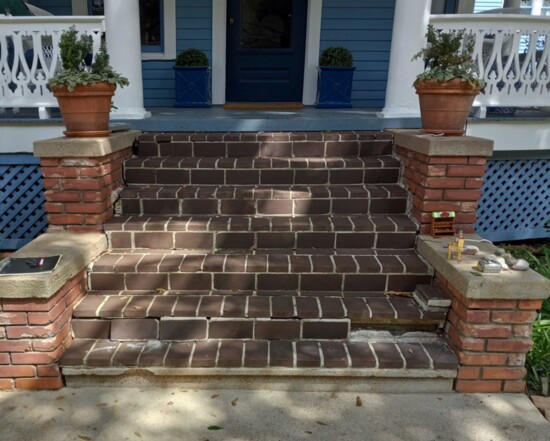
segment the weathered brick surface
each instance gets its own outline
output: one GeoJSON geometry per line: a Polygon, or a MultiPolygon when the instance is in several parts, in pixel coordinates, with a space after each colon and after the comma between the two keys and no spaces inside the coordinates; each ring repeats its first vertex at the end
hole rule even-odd
{"type": "Polygon", "coordinates": [[[459,359],[460,366],[455,386],[457,392],[507,392],[514,393],[521,392],[525,389],[524,374],[525,355],[531,346],[531,326],[537,315],[536,309],[541,307],[541,300],[479,299],[472,299],[462,296],[440,273],[436,272],[436,283],[451,296],[452,304],[445,327],[450,344],[459,359]]]}
{"type": "Polygon", "coordinates": [[[132,155],[131,146],[125,149],[102,157],[92,158],[45,158],[41,160],[46,202],[45,206],[49,224],[51,229],[64,229],[74,231],[101,231],[101,224],[114,215],[112,195],[123,186],[123,179],[122,164],[132,155]]]}
{"type": "Polygon", "coordinates": [[[457,228],[467,233],[472,233],[477,219],[476,211],[478,201],[481,197],[482,178],[485,173],[486,157],[432,157],[412,151],[400,146],[396,146],[395,153],[400,158],[403,165],[403,183],[411,195],[412,199],[411,215],[421,223],[421,233],[429,233],[432,211],[453,211],[457,213],[455,221],[457,228]]]}
{"type": "Polygon", "coordinates": [[[85,279],[85,272],[83,271],[71,279],[53,296],[49,299],[1,299],[0,321],[2,325],[0,335],[0,390],[23,389],[58,389],[64,386],[58,361],[72,341],[69,321],[75,306],[84,296],[86,286],[85,279]]]}

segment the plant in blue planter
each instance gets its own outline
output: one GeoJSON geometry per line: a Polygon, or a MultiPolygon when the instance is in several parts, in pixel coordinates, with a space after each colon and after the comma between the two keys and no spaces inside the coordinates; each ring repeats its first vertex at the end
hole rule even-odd
{"type": "Polygon", "coordinates": [[[175,107],[191,107],[195,108],[202,107],[210,107],[209,78],[209,64],[207,56],[202,51],[192,48],[179,53],[176,59],[174,68],[175,72],[176,98],[175,107]]]}
{"type": "Polygon", "coordinates": [[[351,98],[354,70],[352,53],[347,49],[343,47],[329,47],[322,52],[319,62],[319,76],[316,108],[351,108],[351,98]]]}

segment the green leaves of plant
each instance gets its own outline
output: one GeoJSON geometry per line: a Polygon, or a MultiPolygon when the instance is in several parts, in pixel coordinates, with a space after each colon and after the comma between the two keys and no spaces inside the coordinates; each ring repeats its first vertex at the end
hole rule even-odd
{"type": "Polygon", "coordinates": [[[428,30],[426,35],[428,46],[414,55],[413,60],[420,59],[424,60],[425,64],[425,71],[416,77],[421,80],[434,80],[438,82],[445,82],[455,78],[459,78],[471,85],[469,86],[483,88],[485,84],[484,80],[479,79],[473,59],[473,54],[475,39],[472,35],[466,33],[466,29],[446,32],[440,29],[436,30],[432,25],[428,25],[428,30]]]}
{"type": "Polygon", "coordinates": [[[109,63],[109,57],[106,46],[105,41],[102,39],[99,51],[95,54],[93,63],[91,67],[87,66],[86,59],[92,51],[92,40],[90,36],[83,34],[79,36],[75,26],[72,26],[61,34],[59,45],[60,53],[63,69],[54,75],[49,81],[49,85],[60,86],[66,86],[69,91],[73,91],[78,84],[86,85],[96,82],[107,82],[111,84],[116,84],[123,87],[129,84],[128,79],[115,72],[109,63]]]}

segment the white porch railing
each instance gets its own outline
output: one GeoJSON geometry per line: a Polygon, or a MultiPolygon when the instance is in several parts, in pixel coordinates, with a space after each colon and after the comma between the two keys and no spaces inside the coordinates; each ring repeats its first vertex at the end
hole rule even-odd
{"type": "Polygon", "coordinates": [[[79,32],[89,35],[93,41],[93,55],[99,50],[100,41],[105,29],[104,17],[70,16],[45,17],[0,17],[0,110],[7,108],[34,107],[39,109],[40,118],[48,118],[48,107],[57,107],[57,101],[47,87],[48,81],[61,66],[59,55],[58,43],[62,32],[74,25],[79,32]]]}
{"type": "Polygon", "coordinates": [[[517,107],[550,106],[550,18],[515,15],[475,14],[473,15],[433,15],[430,20],[436,29],[451,30],[459,30],[464,29],[475,38],[474,57],[480,77],[486,81],[485,93],[476,98],[474,106],[480,106],[480,116],[485,117],[486,107],[517,107]]]}

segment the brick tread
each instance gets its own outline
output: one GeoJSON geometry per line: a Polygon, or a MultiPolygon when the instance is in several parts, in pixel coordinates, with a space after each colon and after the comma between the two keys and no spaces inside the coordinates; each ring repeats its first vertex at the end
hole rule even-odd
{"type": "Polygon", "coordinates": [[[390,156],[359,158],[254,158],[250,157],[232,158],[200,158],[196,157],[146,158],[133,158],[125,163],[125,176],[127,184],[188,185],[205,184],[247,184],[276,186],[283,185],[304,185],[397,183],[400,171],[400,161],[390,156]]]}
{"type": "Polygon", "coordinates": [[[121,193],[122,198],[139,197],[145,199],[231,199],[276,200],[326,199],[330,198],[341,199],[359,198],[380,199],[407,198],[407,192],[398,184],[351,184],[347,185],[292,186],[280,187],[263,187],[240,185],[201,185],[171,186],[140,185],[125,187],[121,193]]]}
{"type": "Polygon", "coordinates": [[[295,368],[306,367],[310,368],[393,369],[456,370],[458,365],[456,357],[446,344],[441,340],[430,343],[416,342],[409,343],[389,342],[314,341],[300,342],[289,340],[270,341],[266,340],[217,340],[190,342],[171,342],[159,340],[152,340],[145,342],[118,342],[105,339],[89,340],[75,339],[61,360],[61,367],[142,367],[191,368],[253,368],[282,367],[295,368]]]}
{"type": "Polygon", "coordinates": [[[247,133],[150,133],[139,135],[137,154],[141,157],[147,156],[206,157],[337,157],[353,156],[357,157],[387,155],[392,153],[393,141],[393,136],[385,132],[363,131],[346,131],[342,132],[269,132],[247,133]]]}
{"type": "Polygon", "coordinates": [[[112,251],[101,256],[93,263],[91,274],[106,273],[125,274],[140,273],[179,274],[183,273],[204,274],[214,273],[227,274],[239,273],[254,274],[259,273],[306,274],[310,273],[331,274],[431,274],[431,269],[418,254],[409,253],[399,254],[400,250],[391,250],[391,255],[357,255],[350,253],[335,254],[330,248],[325,254],[312,254],[308,253],[298,254],[275,252],[271,253],[259,251],[253,254],[240,254],[184,253],[167,253],[163,250],[137,250],[133,253],[112,251]]]}
{"type": "Polygon", "coordinates": [[[285,217],[281,216],[273,217],[267,216],[259,218],[252,216],[202,216],[198,215],[190,216],[134,216],[130,215],[109,218],[104,224],[105,231],[133,231],[140,232],[144,231],[165,232],[200,232],[204,231],[241,232],[273,232],[326,231],[332,232],[355,231],[382,232],[417,232],[417,226],[406,214],[396,214],[388,216],[378,215],[371,215],[353,216],[339,215],[325,216],[327,215],[285,217]]]}
{"type": "Polygon", "coordinates": [[[360,185],[273,186],[219,185],[158,186],[150,185],[125,187],[120,195],[120,206],[122,214],[159,215],[241,215],[264,216],[299,216],[333,214],[405,214],[408,194],[399,184],[364,184],[360,185]]]}
{"type": "Polygon", "coordinates": [[[412,298],[387,295],[343,297],[339,296],[303,296],[280,293],[274,296],[272,292],[238,294],[217,292],[200,294],[191,292],[178,294],[169,290],[161,294],[149,292],[135,294],[131,291],[111,292],[99,292],[91,292],[75,309],[73,317],[81,319],[137,318],[188,317],[215,317],[233,319],[281,318],[310,319],[350,319],[353,323],[368,324],[388,320],[395,324],[425,321],[428,324],[436,324],[443,320],[446,314],[442,312],[433,313],[423,311],[412,298]]]}
{"type": "Polygon", "coordinates": [[[214,217],[169,217],[137,217],[127,216],[120,218],[115,218],[105,225],[111,248],[154,248],[167,249],[212,250],[235,249],[252,250],[285,248],[292,250],[300,249],[345,248],[352,246],[365,249],[375,248],[382,249],[413,249],[416,241],[416,225],[405,216],[332,216],[276,217],[261,218],[232,216],[214,217]]]}

